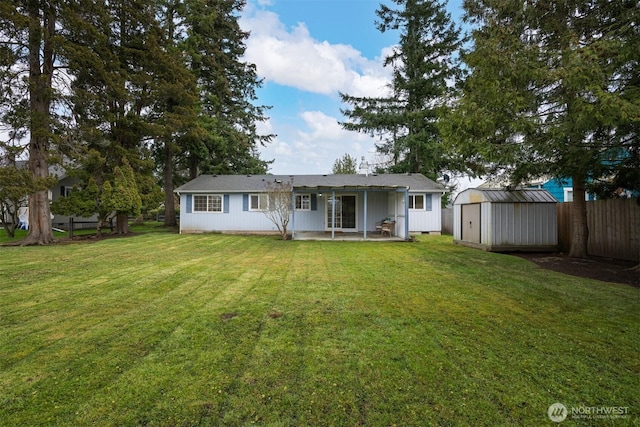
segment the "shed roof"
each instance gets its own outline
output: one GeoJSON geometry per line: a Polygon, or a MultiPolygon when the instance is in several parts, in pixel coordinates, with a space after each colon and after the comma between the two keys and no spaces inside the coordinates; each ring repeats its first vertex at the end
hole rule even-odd
{"type": "Polygon", "coordinates": [[[476,188],[474,189],[468,189],[460,193],[455,199],[454,204],[477,203],[481,202],[502,203],[555,203],[559,202],[546,190],[542,189],[525,189],[511,190],[483,188],[476,188]]]}
{"type": "Polygon", "coordinates": [[[420,174],[373,174],[367,175],[345,174],[329,174],[325,175],[202,175],[174,190],[178,193],[229,192],[264,192],[266,183],[278,180],[285,182],[293,180],[294,190],[306,190],[355,189],[409,189],[413,191],[436,192],[447,191],[444,186],[420,174]]]}

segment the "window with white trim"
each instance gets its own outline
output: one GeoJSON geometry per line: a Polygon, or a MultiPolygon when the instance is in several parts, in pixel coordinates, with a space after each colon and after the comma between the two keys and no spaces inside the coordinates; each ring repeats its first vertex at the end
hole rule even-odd
{"type": "Polygon", "coordinates": [[[409,209],[411,210],[428,211],[432,211],[432,194],[409,194],[409,209]]]}
{"type": "Polygon", "coordinates": [[[564,193],[564,202],[572,202],[573,200],[573,188],[571,187],[566,187],[563,189],[564,193]]]}
{"type": "Polygon", "coordinates": [[[422,194],[410,194],[409,197],[409,209],[416,210],[425,210],[424,195],[422,194]]]}
{"type": "MultiPolygon", "coordinates": [[[[564,194],[564,202],[573,202],[574,200],[574,192],[572,187],[565,187],[563,188],[564,194]]],[[[590,200],[589,195],[589,193],[585,192],[585,201],[586,201],[590,200]]]]}
{"type": "Polygon", "coordinates": [[[222,195],[193,195],[193,212],[223,212],[223,199],[222,195]]]}
{"type": "Polygon", "coordinates": [[[295,199],[295,209],[299,211],[310,211],[311,209],[311,198],[310,194],[296,194],[295,199]]]}
{"type": "Polygon", "coordinates": [[[249,211],[263,211],[268,210],[269,206],[269,194],[251,194],[249,202],[249,211]]]}

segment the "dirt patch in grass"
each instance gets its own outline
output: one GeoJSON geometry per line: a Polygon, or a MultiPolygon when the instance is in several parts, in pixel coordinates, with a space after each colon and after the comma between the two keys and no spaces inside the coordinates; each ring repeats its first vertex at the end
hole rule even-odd
{"type": "Polygon", "coordinates": [[[227,321],[237,317],[238,314],[236,313],[224,313],[220,315],[221,320],[223,321],[227,321]]]}
{"type": "Polygon", "coordinates": [[[627,284],[636,287],[640,287],[640,271],[636,268],[637,262],[597,257],[592,257],[589,259],[583,259],[571,258],[562,253],[517,253],[516,255],[520,257],[536,263],[539,267],[570,275],[589,278],[607,282],[627,284]]]}

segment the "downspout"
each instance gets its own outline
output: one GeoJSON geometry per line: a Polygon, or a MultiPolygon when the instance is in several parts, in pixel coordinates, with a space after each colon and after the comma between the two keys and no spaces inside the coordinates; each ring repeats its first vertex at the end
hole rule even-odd
{"type": "MultiPolygon", "coordinates": [[[[182,234],[181,220],[178,221],[179,229],[179,234],[182,234]]],[[[181,195],[178,191],[173,191],[178,195],[179,201],[181,197],[181,195]]],[[[182,203],[180,203],[180,211],[182,211],[182,203]]],[[[182,216],[184,215],[180,215],[180,218],[184,217],[182,216]]]]}
{"type": "Polygon", "coordinates": [[[332,223],[331,233],[331,237],[333,241],[335,234],[335,221],[336,211],[335,213],[336,205],[335,194],[335,190],[332,190],[332,201],[331,199],[332,207],[332,223]]]}
{"type": "Polygon", "coordinates": [[[292,240],[295,240],[295,190],[292,189],[292,193],[291,212],[291,220],[292,224],[291,228],[292,236],[292,240]]]}

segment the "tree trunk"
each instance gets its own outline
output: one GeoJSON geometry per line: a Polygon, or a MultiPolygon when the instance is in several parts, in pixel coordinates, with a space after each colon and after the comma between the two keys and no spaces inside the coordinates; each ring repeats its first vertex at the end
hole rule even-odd
{"type": "MultiPolygon", "coordinates": [[[[55,33],[55,16],[52,10],[42,12],[43,18],[39,7],[39,2],[29,2],[29,79],[30,113],[29,169],[35,181],[49,178],[48,164],[50,129],[50,112],[54,55],[52,45],[52,39],[55,33]],[[42,52],[42,65],[40,62],[42,52]]],[[[44,189],[29,195],[29,231],[27,237],[20,243],[24,245],[49,244],[54,242],[50,213],[48,191],[44,189]]]]}
{"type": "Polygon", "coordinates": [[[129,234],[128,218],[128,214],[125,212],[126,213],[121,213],[119,212],[116,216],[116,233],[119,235],[129,234]]]}
{"type": "Polygon", "coordinates": [[[572,238],[569,256],[577,258],[588,258],[588,253],[587,245],[588,243],[588,231],[586,207],[585,194],[585,181],[584,177],[578,176],[572,176],[573,186],[573,198],[572,221],[572,238]]]}
{"type": "Polygon", "coordinates": [[[15,230],[18,224],[18,210],[17,205],[11,206],[3,204],[0,200],[0,219],[3,223],[3,227],[8,237],[12,238],[15,237],[15,230]]]}
{"type": "Polygon", "coordinates": [[[192,180],[198,177],[198,160],[195,155],[190,155],[189,160],[189,179],[192,180]]]}
{"type": "Polygon", "coordinates": [[[15,228],[14,224],[9,224],[8,222],[4,221],[3,222],[3,227],[6,233],[9,238],[14,238],[15,236],[15,228]]]}
{"type": "Polygon", "coordinates": [[[164,226],[177,226],[175,207],[173,175],[173,153],[169,142],[165,144],[164,180],[165,200],[165,211],[164,226]]]}

